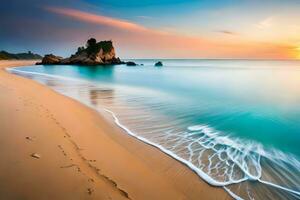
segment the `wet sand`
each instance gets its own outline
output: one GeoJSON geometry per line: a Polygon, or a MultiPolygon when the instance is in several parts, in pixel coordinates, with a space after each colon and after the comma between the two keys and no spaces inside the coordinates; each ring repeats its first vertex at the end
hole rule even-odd
{"type": "Polygon", "coordinates": [[[113,123],[110,116],[95,111],[74,100],[59,94],[40,84],[25,78],[10,74],[4,70],[5,67],[31,65],[37,61],[0,61],[0,187],[0,199],[146,199],[152,200],[181,199],[232,199],[222,188],[212,187],[202,180],[192,171],[184,165],[158,150],[126,134],[113,123]]]}

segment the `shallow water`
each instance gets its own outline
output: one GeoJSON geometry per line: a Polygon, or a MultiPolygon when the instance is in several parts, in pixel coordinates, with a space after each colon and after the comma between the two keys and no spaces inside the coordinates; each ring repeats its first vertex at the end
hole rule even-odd
{"type": "Polygon", "coordinates": [[[102,67],[68,66],[32,66],[10,69],[11,72],[36,80],[63,94],[74,98],[96,109],[106,109],[114,115],[116,122],[130,134],[161,149],[187,165],[210,184],[222,187],[236,198],[249,199],[300,199],[300,193],[300,114],[300,62],[294,61],[258,61],[236,60],[163,60],[164,67],[154,67],[155,60],[135,60],[145,66],[129,67],[123,65],[102,67]]]}

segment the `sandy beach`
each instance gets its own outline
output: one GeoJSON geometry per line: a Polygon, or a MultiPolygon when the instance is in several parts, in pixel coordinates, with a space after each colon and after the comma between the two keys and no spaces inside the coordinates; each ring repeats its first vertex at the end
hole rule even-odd
{"type": "Polygon", "coordinates": [[[189,168],[153,147],[149,146],[125,133],[113,123],[111,117],[97,112],[68,97],[63,96],[44,86],[31,80],[11,74],[5,71],[5,67],[33,65],[37,61],[0,61],[0,157],[1,161],[0,168],[0,199],[139,199],[159,200],[176,199],[232,199],[222,188],[212,187],[202,180],[189,168]]]}

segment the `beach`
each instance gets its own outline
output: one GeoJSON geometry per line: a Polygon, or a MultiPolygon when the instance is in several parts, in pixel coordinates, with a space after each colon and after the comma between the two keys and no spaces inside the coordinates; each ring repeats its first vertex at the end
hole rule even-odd
{"type": "Polygon", "coordinates": [[[64,96],[34,81],[8,73],[4,68],[19,66],[32,65],[37,61],[0,61],[0,91],[1,95],[0,102],[0,157],[1,161],[0,168],[0,199],[152,199],[232,199],[221,187],[212,187],[205,182],[189,168],[152,146],[146,144],[130,136],[114,124],[112,117],[96,111],[70,98],[64,96]]]}

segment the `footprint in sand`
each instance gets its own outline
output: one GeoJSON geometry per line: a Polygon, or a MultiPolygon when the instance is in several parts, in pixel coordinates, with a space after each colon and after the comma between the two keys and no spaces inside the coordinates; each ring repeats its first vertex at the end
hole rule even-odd
{"type": "Polygon", "coordinates": [[[40,157],[42,156],[36,153],[32,153],[31,156],[32,157],[38,159],[42,158],[40,157]]]}
{"type": "Polygon", "coordinates": [[[87,191],[89,195],[93,195],[91,194],[95,191],[91,188],[88,188],[87,191]]]}
{"type": "Polygon", "coordinates": [[[90,182],[94,182],[94,179],[90,178],[87,180],[90,182]]]}
{"type": "Polygon", "coordinates": [[[26,136],[25,139],[30,141],[34,141],[34,138],[29,136],[26,136]]]}

